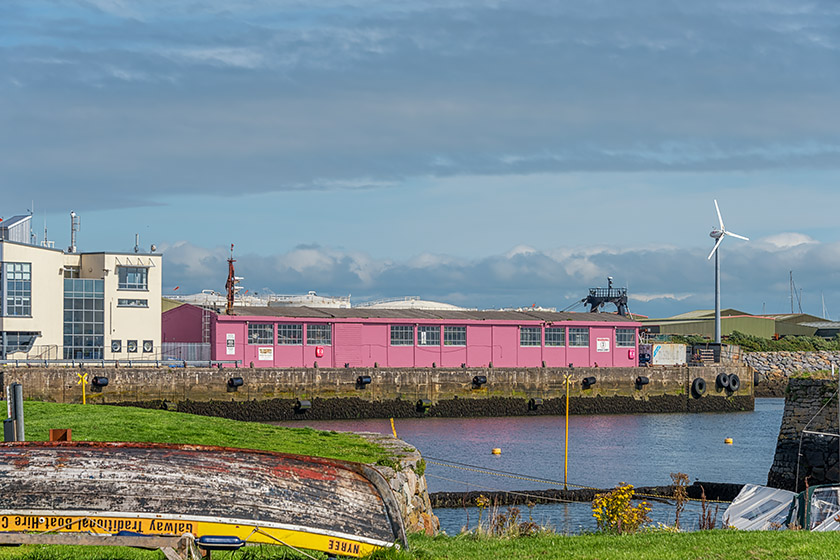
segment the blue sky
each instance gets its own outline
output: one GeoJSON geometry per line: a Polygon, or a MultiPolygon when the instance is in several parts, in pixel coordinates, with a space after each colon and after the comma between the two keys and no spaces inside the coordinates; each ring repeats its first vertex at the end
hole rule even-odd
{"type": "Polygon", "coordinates": [[[724,1],[625,2],[433,1],[216,2],[27,0],[0,3],[0,217],[23,213],[34,204],[39,237],[45,221],[58,247],[69,244],[69,211],[82,215],[81,250],[132,250],[135,232],[165,253],[164,290],[222,289],[229,245],[235,243],[239,272],[252,292],[349,294],[361,300],[413,295],[476,307],[539,305],[564,308],[612,275],[632,292],[631,310],[654,316],[713,306],[713,264],[706,260],[716,219],[712,200],[718,198],[728,228],[752,238],[748,244],[732,238],[723,245],[723,304],[756,313],[789,311],[789,270],[802,289],[804,311],[840,315],[840,6],[836,2],[724,1]]]}

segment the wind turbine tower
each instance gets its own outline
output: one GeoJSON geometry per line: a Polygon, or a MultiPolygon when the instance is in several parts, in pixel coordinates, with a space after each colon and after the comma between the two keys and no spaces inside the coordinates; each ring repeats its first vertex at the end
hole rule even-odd
{"type": "Polygon", "coordinates": [[[716,199],[714,202],[719,222],[719,228],[714,227],[710,233],[711,237],[716,240],[715,244],[707,259],[709,261],[714,254],[715,258],[715,343],[720,344],[721,340],[721,319],[720,296],[720,253],[719,248],[726,236],[729,236],[748,241],[747,237],[730,232],[725,229],[724,223],[716,199]]]}

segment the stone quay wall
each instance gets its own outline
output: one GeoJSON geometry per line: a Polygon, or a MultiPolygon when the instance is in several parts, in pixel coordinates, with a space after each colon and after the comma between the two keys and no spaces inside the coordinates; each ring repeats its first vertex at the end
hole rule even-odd
{"type": "Polygon", "coordinates": [[[401,440],[391,436],[366,432],[359,435],[391,451],[393,463],[389,466],[371,465],[381,473],[388,482],[400,507],[401,513],[407,532],[423,532],[433,537],[440,529],[440,522],[433,512],[425,476],[425,462],[416,448],[401,440]]]}
{"type": "Polygon", "coordinates": [[[838,450],[840,438],[803,434],[802,430],[838,434],[838,422],[837,381],[792,378],[789,382],[783,415],[774,458],[768,477],[768,486],[792,490],[803,491],[806,477],[809,485],[821,484],[838,481],[838,450]]]}
{"type": "Polygon", "coordinates": [[[0,368],[3,385],[20,381],[26,399],[78,404],[83,398],[78,374],[87,372],[86,397],[88,402],[167,408],[179,411],[257,421],[285,420],[298,418],[321,419],[433,416],[498,416],[540,414],[560,414],[565,412],[566,376],[570,376],[570,413],[585,414],[649,412],[699,412],[752,410],[754,406],[752,378],[746,366],[735,364],[724,366],[658,366],[643,368],[532,368],[510,369],[491,368],[345,369],[304,368],[288,369],[245,368],[212,368],[16,367],[0,368]],[[738,373],[742,386],[736,394],[714,389],[718,372],[738,373]],[[709,389],[701,399],[692,398],[690,388],[696,377],[704,378],[709,389]],[[303,414],[294,412],[294,404],[299,400],[309,400],[313,406],[303,414]],[[95,387],[92,383],[94,377],[108,377],[108,386],[95,387]],[[431,407],[418,412],[416,404],[425,399],[431,407]],[[531,398],[544,400],[537,408],[527,406],[531,398]],[[586,389],[581,381],[589,376],[597,380],[586,389]],[[231,388],[230,379],[241,378],[241,386],[231,388]],[[636,385],[639,376],[649,379],[647,384],[636,385]],[[486,378],[486,383],[474,384],[475,376],[486,378]],[[371,379],[369,383],[358,384],[359,377],[371,379]]]}
{"type": "Polygon", "coordinates": [[[788,380],[793,375],[800,373],[809,373],[826,370],[831,370],[832,365],[840,369],[840,352],[836,351],[794,352],[759,352],[745,353],[743,357],[744,363],[754,370],[756,384],[755,395],[762,397],[783,397],[788,380]]]}

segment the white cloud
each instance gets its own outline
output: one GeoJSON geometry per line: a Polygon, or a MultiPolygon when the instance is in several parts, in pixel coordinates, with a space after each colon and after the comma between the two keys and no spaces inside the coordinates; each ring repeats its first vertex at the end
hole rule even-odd
{"type": "Polygon", "coordinates": [[[762,238],[758,242],[768,245],[776,249],[788,249],[790,248],[808,244],[817,244],[818,241],[805,234],[793,232],[786,232],[762,238]]]}
{"type": "MultiPolygon", "coordinates": [[[[353,293],[361,301],[410,295],[477,308],[496,308],[535,304],[562,309],[581,300],[591,287],[605,286],[607,274],[615,277],[614,287],[628,287],[634,312],[652,316],[668,316],[698,308],[710,308],[713,303],[713,267],[698,250],[636,248],[617,253],[581,248],[580,253],[553,260],[542,251],[517,251],[513,260],[505,253],[469,260],[440,255],[423,254],[401,261],[373,258],[368,254],[329,247],[303,246],[268,258],[249,254],[237,255],[237,273],[245,278],[244,287],[265,287],[278,293],[304,293],[310,289],[329,295],[353,293]]],[[[789,247],[733,245],[726,253],[722,291],[723,305],[751,312],[782,312],[788,307],[788,271],[795,270],[797,286],[804,289],[803,301],[817,305],[824,294],[828,309],[840,308],[840,272],[839,243],[825,244],[808,243],[789,247]]],[[[221,290],[226,276],[226,249],[204,249],[182,242],[165,247],[164,270],[166,285],[182,284],[192,291],[208,288],[221,290]]],[[[819,315],[820,309],[809,308],[804,311],[819,315]]]]}
{"type": "Polygon", "coordinates": [[[518,245],[512,249],[505,254],[506,258],[510,259],[517,256],[524,255],[534,255],[537,251],[533,247],[526,245],[518,245]]]}
{"type": "Polygon", "coordinates": [[[697,294],[689,293],[684,294],[666,293],[651,293],[647,294],[643,293],[629,293],[629,299],[633,301],[637,301],[645,303],[658,300],[668,300],[678,302],[686,300],[695,296],[697,294]]]}
{"type": "Polygon", "coordinates": [[[263,53],[253,48],[225,47],[200,48],[194,47],[162,51],[163,54],[177,60],[191,62],[248,69],[255,69],[265,65],[265,57],[263,53]]]}

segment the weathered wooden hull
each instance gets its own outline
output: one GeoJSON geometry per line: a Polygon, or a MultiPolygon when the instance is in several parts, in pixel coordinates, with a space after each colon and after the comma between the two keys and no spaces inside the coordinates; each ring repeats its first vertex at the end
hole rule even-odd
{"type": "Polygon", "coordinates": [[[399,508],[389,487],[380,474],[364,464],[268,452],[202,446],[80,442],[31,442],[0,444],[0,532],[87,532],[114,534],[124,531],[146,535],[213,535],[236,536],[250,543],[282,544],[351,556],[362,556],[375,548],[406,542],[399,508]]]}

